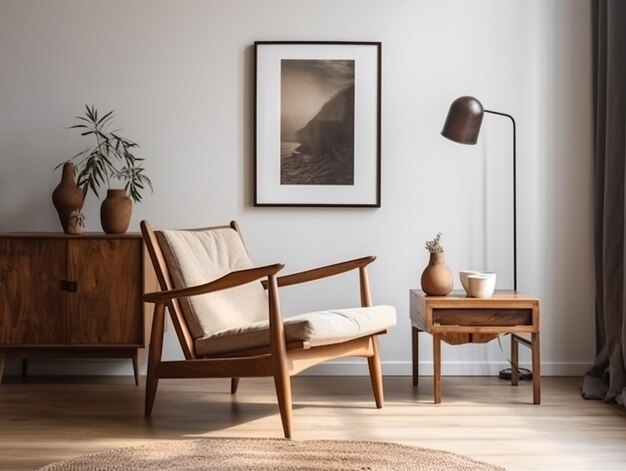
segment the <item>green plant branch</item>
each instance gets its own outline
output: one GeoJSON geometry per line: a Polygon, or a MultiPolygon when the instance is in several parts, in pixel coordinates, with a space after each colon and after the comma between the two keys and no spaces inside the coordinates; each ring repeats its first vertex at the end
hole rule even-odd
{"type": "MultiPolygon", "coordinates": [[[[111,179],[126,180],[125,188],[131,198],[137,203],[142,201],[142,192],[148,187],[153,191],[152,182],[145,174],[141,163],[144,159],[137,157],[129,150],[140,146],[136,143],[119,135],[119,130],[108,131],[108,127],[112,124],[114,117],[113,111],[109,111],[99,118],[97,109],[93,106],[86,105],[85,116],[76,116],[75,118],[85,123],[76,124],[68,128],[81,130],[81,136],[94,136],[96,144],[88,147],[71,158],[70,161],[75,161],[75,171],[77,175],[77,184],[82,188],[85,195],[91,190],[97,197],[100,186],[106,183],[107,188],[111,188],[111,179]]],[[[63,165],[59,164],[55,169],[63,165]]]]}

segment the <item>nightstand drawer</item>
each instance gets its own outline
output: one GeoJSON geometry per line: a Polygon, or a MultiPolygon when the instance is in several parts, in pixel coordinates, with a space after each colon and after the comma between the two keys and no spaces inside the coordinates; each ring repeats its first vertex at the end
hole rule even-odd
{"type": "Polygon", "coordinates": [[[465,308],[461,309],[449,308],[434,308],[432,314],[433,324],[446,325],[471,326],[503,326],[532,325],[532,309],[469,309],[465,308]]]}

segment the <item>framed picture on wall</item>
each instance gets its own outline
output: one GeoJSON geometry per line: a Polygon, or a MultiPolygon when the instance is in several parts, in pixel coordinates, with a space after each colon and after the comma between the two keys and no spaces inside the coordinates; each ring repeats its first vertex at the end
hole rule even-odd
{"type": "Polygon", "coordinates": [[[380,207],[381,42],[372,42],[255,41],[255,206],[307,206],[380,207]]]}

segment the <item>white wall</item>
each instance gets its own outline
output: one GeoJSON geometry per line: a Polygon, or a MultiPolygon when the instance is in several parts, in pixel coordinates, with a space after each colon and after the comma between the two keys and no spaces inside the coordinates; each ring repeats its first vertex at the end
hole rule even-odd
{"type": "MultiPolygon", "coordinates": [[[[478,146],[460,146],[439,136],[450,101],[466,93],[480,98],[485,107],[514,114],[518,124],[519,226],[519,289],[541,297],[543,374],[581,374],[593,357],[592,162],[591,42],[589,1],[555,0],[445,0],[193,1],[0,0],[0,231],[61,230],[49,196],[61,177],[51,169],[85,146],[76,132],[66,129],[87,104],[94,104],[102,111],[113,109],[127,136],[139,142],[156,192],[134,211],[131,230],[145,217],[159,227],[189,227],[240,220],[252,257],[260,264],[283,260],[291,271],[367,254],[379,256],[370,272],[375,302],[396,305],[400,322],[382,342],[385,374],[410,374],[409,290],[418,286],[420,274],[428,259],[422,244],[441,230],[450,269],[485,268],[499,272],[499,287],[511,287],[510,126],[508,120],[487,115],[478,146]],[[252,208],[253,150],[252,45],[255,40],[366,40],[383,42],[382,123],[382,209],[252,208]]],[[[357,276],[346,276],[299,291],[297,287],[283,290],[283,304],[287,313],[357,302],[357,276]]],[[[495,341],[487,345],[444,347],[444,373],[483,374],[503,368],[505,360],[495,341]]],[[[34,363],[33,372],[130,373],[129,362],[34,363]]],[[[92,197],[86,206],[87,230],[99,230],[98,202],[92,197]]],[[[362,373],[365,366],[344,361],[316,372],[362,373]]],[[[424,372],[430,372],[431,342],[425,336],[420,351],[424,372]]],[[[173,332],[168,330],[166,357],[180,356],[173,332]]]]}

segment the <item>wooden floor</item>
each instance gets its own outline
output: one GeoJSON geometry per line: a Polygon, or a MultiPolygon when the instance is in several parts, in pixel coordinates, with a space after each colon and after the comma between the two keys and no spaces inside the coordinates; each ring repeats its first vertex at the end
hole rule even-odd
{"type": "MultiPolygon", "coordinates": [[[[626,470],[626,414],[600,402],[582,400],[578,393],[580,378],[542,378],[543,405],[533,406],[531,385],[525,381],[515,388],[496,378],[474,377],[443,377],[443,404],[432,404],[432,377],[422,378],[418,389],[412,389],[410,377],[385,377],[386,404],[383,410],[375,409],[368,377],[301,377],[293,379],[295,439],[343,439],[389,441],[416,446],[441,449],[466,455],[513,469],[626,470]]],[[[135,387],[131,378],[29,378],[25,381],[8,377],[0,387],[0,470],[33,469],[57,460],[118,447],[142,444],[156,440],[207,437],[281,437],[281,427],[271,379],[242,380],[237,395],[229,395],[229,382],[225,380],[162,380],[157,395],[153,417],[147,420],[143,415],[143,386],[135,387]]]]}

